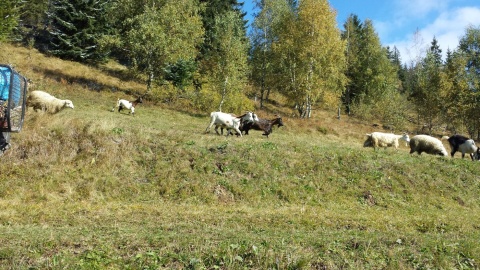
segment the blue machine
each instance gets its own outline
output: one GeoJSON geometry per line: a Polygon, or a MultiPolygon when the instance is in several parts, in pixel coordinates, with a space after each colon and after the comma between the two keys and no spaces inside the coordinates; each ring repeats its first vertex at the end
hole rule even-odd
{"type": "Polygon", "coordinates": [[[10,139],[10,132],[20,132],[23,125],[26,108],[26,104],[27,86],[28,86],[27,79],[14,70],[11,66],[0,64],[0,140],[0,156],[8,148],[10,139]]]}

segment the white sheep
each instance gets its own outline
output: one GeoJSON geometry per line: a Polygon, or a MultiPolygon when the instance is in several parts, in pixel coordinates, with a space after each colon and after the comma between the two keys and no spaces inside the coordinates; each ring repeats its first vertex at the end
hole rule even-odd
{"type": "Polygon", "coordinates": [[[476,158],[478,150],[478,148],[475,143],[475,141],[464,136],[456,134],[450,137],[446,136],[442,136],[442,140],[447,140],[449,143],[451,150],[451,157],[453,158],[455,153],[459,150],[462,154],[462,160],[465,156],[465,152],[469,154],[472,160],[479,159],[477,158],[476,158]]]}
{"type": "Polygon", "coordinates": [[[410,140],[409,135],[405,133],[401,135],[398,135],[391,133],[374,132],[370,134],[366,134],[367,138],[367,139],[364,143],[364,147],[374,146],[373,147],[375,151],[378,148],[383,147],[385,148],[394,146],[396,150],[398,150],[399,142],[399,140],[404,140],[407,144],[410,140]]]}
{"type": "Polygon", "coordinates": [[[69,100],[65,100],[59,99],[53,96],[46,92],[37,90],[38,91],[31,91],[26,101],[27,107],[33,107],[35,111],[40,110],[48,112],[53,114],[58,112],[65,108],[70,108],[74,109],[73,101],[69,100]]]}
{"type": "Polygon", "coordinates": [[[422,152],[426,152],[428,154],[444,156],[448,156],[448,154],[444,146],[440,140],[434,137],[426,135],[417,135],[413,137],[412,137],[410,141],[410,154],[416,152],[420,155],[422,152]]]}

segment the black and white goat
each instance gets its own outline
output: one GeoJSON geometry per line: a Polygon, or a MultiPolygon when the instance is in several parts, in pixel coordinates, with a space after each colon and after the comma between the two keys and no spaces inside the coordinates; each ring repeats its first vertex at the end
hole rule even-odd
{"type": "Polygon", "coordinates": [[[130,110],[129,114],[130,112],[133,116],[135,112],[135,108],[139,103],[143,103],[143,101],[142,97],[138,97],[137,99],[133,101],[129,101],[124,99],[118,99],[116,105],[112,110],[113,111],[115,111],[115,108],[118,108],[118,112],[122,111],[123,109],[130,110]]]}
{"type": "Polygon", "coordinates": [[[248,131],[251,129],[263,131],[265,133],[261,134],[268,137],[270,133],[271,134],[273,130],[272,129],[275,124],[279,127],[284,126],[283,122],[281,117],[277,117],[271,120],[260,118],[256,121],[249,123],[244,124],[240,129],[242,132],[245,131],[245,134],[248,135],[248,131]]]}
{"type": "Polygon", "coordinates": [[[478,152],[479,148],[478,148],[473,140],[467,137],[460,135],[457,134],[450,137],[446,136],[442,136],[442,140],[447,140],[449,143],[451,150],[451,157],[453,158],[455,153],[459,150],[462,154],[462,160],[467,152],[470,156],[472,160],[479,159],[479,154],[478,152]]]}
{"type": "MultiPolygon", "coordinates": [[[[254,113],[250,111],[247,111],[246,113],[240,116],[236,116],[235,114],[229,114],[232,116],[240,119],[239,131],[240,130],[241,131],[243,126],[247,124],[250,124],[254,122],[259,120],[258,116],[254,113]]],[[[223,135],[223,132],[226,127],[228,132],[227,136],[229,135],[233,135],[232,130],[233,129],[229,129],[224,125],[215,124],[215,130],[218,135],[218,127],[222,128],[221,129],[221,135],[223,135]]],[[[241,133],[238,133],[237,131],[237,136],[240,136],[241,133]]]]}
{"type": "Polygon", "coordinates": [[[222,127],[222,135],[223,133],[223,128],[227,129],[227,136],[231,134],[230,131],[231,129],[235,130],[241,137],[241,131],[239,130],[240,126],[246,123],[253,122],[256,116],[253,112],[248,112],[243,115],[239,116],[238,117],[227,113],[219,112],[212,112],[210,116],[211,121],[208,127],[206,128],[205,133],[209,132],[212,126],[215,125],[215,130],[218,135],[220,135],[217,128],[222,127]]]}

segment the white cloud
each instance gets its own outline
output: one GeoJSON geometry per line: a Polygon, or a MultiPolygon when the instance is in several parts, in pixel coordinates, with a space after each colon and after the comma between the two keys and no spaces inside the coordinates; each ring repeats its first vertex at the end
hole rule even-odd
{"type": "Polygon", "coordinates": [[[413,19],[420,18],[427,16],[430,12],[438,12],[447,9],[449,4],[453,0],[445,0],[441,1],[435,0],[397,0],[394,2],[395,12],[395,20],[401,21],[413,19]]]}
{"type": "Polygon", "coordinates": [[[399,49],[403,62],[409,63],[414,60],[422,51],[418,47],[419,44],[423,49],[429,46],[434,37],[436,38],[444,56],[448,49],[453,50],[457,48],[460,38],[464,36],[465,30],[468,26],[480,26],[480,7],[462,7],[464,8],[450,9],[445,9],[430,23],[418,29],[419,34],[423,40],[423,42],[414,41],[414,33],[388,44],[391,47],[395,46],[399,49]]]}

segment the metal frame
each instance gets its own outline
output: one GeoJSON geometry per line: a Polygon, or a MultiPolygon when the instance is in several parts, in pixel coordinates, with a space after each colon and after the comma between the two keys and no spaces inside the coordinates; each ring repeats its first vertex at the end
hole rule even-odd
{"type": "Polygon", "coordinates": [[[6,133],[7,132],[13,132],[17,133],[21,131],[23,125],[26,109],[26,100],[28,83],[26,78],[18,73],[9,65],[0,64],[0,132],[6,133]]]}

